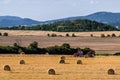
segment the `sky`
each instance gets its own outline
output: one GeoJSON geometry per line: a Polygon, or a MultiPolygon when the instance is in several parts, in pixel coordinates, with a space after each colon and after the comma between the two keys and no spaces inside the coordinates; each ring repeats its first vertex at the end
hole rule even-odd
{"type": "Polygon", "coordinates": [[[104,11],[118,13],[120,13],[120,0],[0,0],[0,16],[4,16],[8,15],[13,16],[18,16],[24,18],[30,18],[36,20],[43,21],[57,19],[69,17],[78,16],[82,16],[90,14],[97,12],[104,11]]]}

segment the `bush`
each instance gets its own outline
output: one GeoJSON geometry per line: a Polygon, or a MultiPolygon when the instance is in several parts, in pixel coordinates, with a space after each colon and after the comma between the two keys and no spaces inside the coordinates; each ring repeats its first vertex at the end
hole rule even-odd
{"type": "Polygon", "coordinates": [[[76,37],[76,36],[73,32],[72,37],[76,37]]]}
{"type": "Polygon", "coordinates": [[[18,51],[15,47],[5,46],[0,46],[0,53],[18,53],[18,51]]]}
{"type": "Polygon", "coordinates": [[[85,56],[90,50],[91,52],[91,49],[89,48],[85,48],[82,50],[85,56]]]}
{"type": "Polygon", "coordinates": [[[107,37],[111,37],[108,33],[107,37]]]}
{"type": "Polygon", "coordinates": [[[112,55],[119,56],[120,56],[120,52],[118,52],[112,55]]]}
{"type": "Polygon", "coordinates": [[[101,38],[107,37],[103,34],[101,34],[101,38]]]}
{"type": "Polygon", "coordinates": [[[64,45],[63,43],[61,47],[66,48],[70,48],[70,45],[66,43],[64,43],[64,45]]]}
{"type": "Polygon", "coordinates": [[[67,55],[71,55],[76,52],[76,49],[72,48],[70,48],[70,45],[65,43],[66,44],[64,44],[61,46],[54,46],[46,48],[47,52],[50,54],[60,54],[63,55],[61,54],[65,55],[63,54],[67,55]]]}
{"type": "Polygon", "coordinates": [[[69,37],[69,34],[67,32],[66,37],[69,37]]]}
{"type": "Polygon", "coordinates": [[[94,37],[92,33],[90,36],[93,37],[94,37]]]}
{"type": "Polygon", "coordinates": [[[115,37],[116,37],[116,35],[114,33],[110,36],[115,37]]]}
{"type": "Polygon", "coordinates": [[[57,37],[57,35],[53,33],[51,36],[52,37],[57,37]]]}
{"type": "Polygon", "coordinates": [[[50,37],[50,34],[47,34],[48,37],[50,37]]]}
{"type": "Polygon", "coordinates": [[[38,42],[35,41],[28,46],[32,49],[37,49],[38,47],[38,42]]]}
{"type": "Polygon", "coordinates": [[[0,33],[0,36],[2,36],[2,33],[0,33]]]}
{"type": "Polygon", "coordinates": [[[8,36],[8,33],[4,32],[6,33],[3,33],[3,36],[8,36]]]}

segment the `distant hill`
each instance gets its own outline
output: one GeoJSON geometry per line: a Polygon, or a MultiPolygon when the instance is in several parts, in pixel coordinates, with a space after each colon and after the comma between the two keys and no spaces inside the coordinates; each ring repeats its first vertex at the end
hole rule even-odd
{"type": "Polygon", "coordinates": [[[27,18],[22,18],[14,16],[0,16],[0,27],[8,27],[12,26],[25,25],[37,25],[41,23],[38,21],[27,18]]]}
{"type": "Polygon", "coordinates": [[[112,26],[105,24],[94,21],[89,20],[85,19],[79,19],[75,20],[69,20],[56,22],[49,24],[45,24],[36,26],[28,27],[22,26],[24,27],[20,26],[22,27],[13,27],[7,29],[14,30],[39,30],[50,31],[65,32],[80,32],[95,31],[113,31],[118,30],[118,29],[112,26]]]}
{"type": "Polygon", "coordinates": [[[114,26],[118,26],[119,29],[120,27],[120,13],[104,12],[96,12],[98,13],[89,14],[91,15],[81,16],[71,17],[59,19],[47,21],[45,22],[49,24],[49,23],[53,23],[59,21],[73,20],[80,19],[87,19],[96,21],[102,23],[108,24],[114,26]]]}
{"type": "Polygon", "coordinates": [[[119,26],[120,29],[120,13],[116,13],[106,12],[98,12],[87,16],[85,16],[83,18],[97,21],[103,23],[110,24],[114,26],[119,26]]]}
{"type": "Polygon", "coordinates": [[[0,16],[0,27],[7,27],[12,26],[25,25],[30,26],[42,24],[49,24],[61,21],[73,20],[82,19],[86,19],[96,21],[102,23],[108,24],[118,28],[120,29],[120,13],[105,12],[95,12],[97,13],[89,14],[91,15],[81,16],[71,17],[58,19],[45,21],[38,21],[27,18],[22,18],[14,16],[0,16]]]}

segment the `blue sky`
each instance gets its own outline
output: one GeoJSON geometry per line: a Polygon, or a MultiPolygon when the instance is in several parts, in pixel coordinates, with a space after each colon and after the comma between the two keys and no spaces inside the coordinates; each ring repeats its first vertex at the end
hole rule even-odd
{"type": "Polygon", "coordinates": [[[30,18],[41,21],[56,19],[68,17],[75,16],[80,16],[87,15],[92,13],[101,11],[114,12],[119,12],[120,14],[120,0],[0,0],[0,16],[10,15],[13,16],[18,16],[24,18],[30,18]]]}

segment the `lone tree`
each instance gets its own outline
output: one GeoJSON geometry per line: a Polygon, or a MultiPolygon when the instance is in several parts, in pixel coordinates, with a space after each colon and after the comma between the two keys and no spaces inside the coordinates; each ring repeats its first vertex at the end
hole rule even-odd
{"type": "Polygon", "coordinates": [[[116,37],[116,35],[114,33],[110,36],[115,37],[116,37]]]}
{"type": "Polygon", "coordinates": [[[103,34],[101,34],[101,38],[107,37],[103,34]]]}
{"type": "Polygon", "coordinates": [[[2,36],[8,36],[8,33],[6,32],[2,34],[4,35],[2,36]]]}
{"type": "Polygon", "coordinates": [[[50,37],[50,34],[48,32],[47,36],[50,37]]]}
{"type": "Polygon", "coordinates": [[[73,32],[72,37],[76,37],[76,36],[73,32]]]}
{"type": "Polygon", "coordinates": [[[67,32],[66,37],[69,37],[69,34],[67,32]]]}
{"type": "Polygon", "coordinates": [[[37,49],[38,47],[38,42],[35,41],[28,46],[32,49],[37,49]]]}
{"type": "Polygon", "coordinates": [[[70,45],[66,43],[62,44],[63,49],[64,48],[68,48],[69,50],[70,46],[70,45]]]}
{"type": "Polygon", "coordinates": [[[90,34],[91,37],[94,37],[93,34],[90,34]]]}

